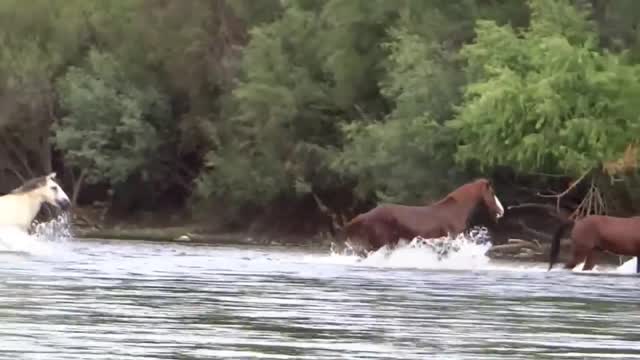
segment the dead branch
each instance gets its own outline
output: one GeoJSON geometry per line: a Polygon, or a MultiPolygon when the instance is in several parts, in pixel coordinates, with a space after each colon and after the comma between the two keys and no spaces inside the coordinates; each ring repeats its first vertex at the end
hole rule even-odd
{"type": "Polygon", "coordinates": [[[558,194],[550,195],[546,195],[538,193],[537,196],[547,198],[556,198],[556,208],[558,212],[560,208],[560,200],[578,185],[592,170],[590,169],[584,173],[565,190],[562,193],[558,194]]]}
{"type": "Polygon", "coordinates": [[[509,206],[505,215],[504,219],[518,218],[518,212],[535,213],[541,213],[557,218],[561,220],[565,220],[569,218],[571,211],[564,208],[557,208],[556,206],[548,204],[526,203],[521,204],[509,206]]]}
{"type": "Polygon", "coordinates": [[[10,171],[17,177],[19,181],[24,182],[27,180],[12,166],[10,165],[5,168],[6,169],[10,171]]]}
{"type": "Polygon", "coordinates": [[[321,212],[328,216],[331,220],[334,230],[339,230],[343,227],[346,222],[344,216],[341,217],[333,211],[313,192],[311,192],[311,196],[312,195],[317,205],[321,212]]]}
{"type": "Polygon", "coordinates": [[[517,209],[530,208],[535,208],[545,210],[554,210],[554,207],[550,205],[545,204],[533,203],[522,203],[524,204],[512,205],[507,207],[507,210],[517,209]]]}
{"type": "Polygon", "coordinates": [[[622,174],[638,169],[638,150],[640,146],[636,141],[632,143],[628,144],[621,158],[615,160],[603,162],[602,167],[603,171],[608,175],[612,177],[618,174],[622,174]]]}
{"type": "Polygon", "coordinates": [[[7,132],[2,132],[2,140],[4,140],[5,147],[7,148],[9,154],[12,155],[23,168],[29,177],[34,177],[33,172],[26,157],[22,153],[19,149],[19,145],[10,134],[5,133],[7,132]]]}
{"type": "Polygon", "coordinates": [[[591,181],[590,187],[586,195],[583,199],[578,207],[570,216],[573,219],[577,219],[585,217],[594,214],[606,214],[608,211],[608,207],[605,199],[601,192],[596,184],[594,178],[591,181]]]}
{"type": "Polygon", "coordinates": [[[542,239],[546,241],[550,241],[551,240],[551,236],[539,231],[532,228],[526,225],[523,220],[518,220],[520,221],[515,222],[520,226],[522,231],[524,231],[528,235],[534,238],[542,239]]]}
{"type": "Polygon", "coordinates": [[[82,169],[77,179],[74,179],[73,185],[73,189],[71,202],[73,207],[77,207],[77,201],[79,194],[84,182],[85,177],[87,173],[86,169],[82,169]]]}

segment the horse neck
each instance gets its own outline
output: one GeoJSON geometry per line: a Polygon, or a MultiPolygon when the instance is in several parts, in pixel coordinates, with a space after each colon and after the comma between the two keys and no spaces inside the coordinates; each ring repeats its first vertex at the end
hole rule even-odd
{"type": "Polygon", "coordinates": [[[457,213],[462,213],[460,221],[466,221],[471,214],[475,211],[480,203],[481,199],[480,197],[474,197],[469,199],[465,198],[462,200],[458,197],[447,197],[444,202],[450,203],[450,206],[457,210],[457,213]]]}
{"type": "Polygon", "coordinates": [[[37,193],[28,193],[24,194],[14,194],[17,203],[13,206],[24,206],[25,208],[24,212],[18,212],[26,218],[22,219],[16,219],[16,221],[20,221],[22,227],[28,228],[31,224],[33,220],[39,212],[42,202],[44,201],[41,195],[37,193]]]}
{"type": "Polygon", "coordinates": [[[30,218],[31,221],[35,218],[39,211],[44,200],[38,194],[38,196],[30,198],[31,220],[30,218]]]}

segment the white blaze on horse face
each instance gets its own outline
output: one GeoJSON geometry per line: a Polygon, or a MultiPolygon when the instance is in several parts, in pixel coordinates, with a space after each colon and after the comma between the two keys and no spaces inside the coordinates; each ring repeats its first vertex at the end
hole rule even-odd
{"type": "Polygon", "coordinates": [[[501,203],[496,195],[494,195],[494,199],[497,206],[499,210],[497,216],[497,218],[501,218],[504,214],[504,209],[501,203]]]}

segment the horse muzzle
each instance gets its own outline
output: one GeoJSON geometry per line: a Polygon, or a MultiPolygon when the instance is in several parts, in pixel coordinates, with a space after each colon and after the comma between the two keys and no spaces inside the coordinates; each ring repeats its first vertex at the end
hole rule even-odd
{"type": "Polygon", "coordinates": [[[66,211],[70,209],[71,207],[71,202],[67,199],[61,199],[63,200],[58,200],[57,199],[56,204],[61,210],[66,211]]]}

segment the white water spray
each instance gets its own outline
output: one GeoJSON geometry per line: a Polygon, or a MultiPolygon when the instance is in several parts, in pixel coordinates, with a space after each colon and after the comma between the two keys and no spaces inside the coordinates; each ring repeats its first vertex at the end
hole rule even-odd
{"type": "Polygon", "coordinates": [[[16,227],[7,226],[5,227],[0,227],[0,253],[21,253],[31,255],[49,255],[55,250],[57,246],[72,238],[70,214],[63,213],[49,222],[41,223],[35,223],[33,233],[29,234],[16,227]]]}
{"type": "MultiPolygon", "coordinates": [[[[394,268],[410,268],[444,270],[492,270],[538,272],[547,272],[549,264],[511,261],[493,261],[485,255],[492,245],[488,230],[484,227],[480,228],[476,227],[466,236],[461,234],[455,238],[445,237],[428,239],[417,237],[408,242],[402,240],[393,250],[385,246],[371,253],[364,259],[354,255],[350,248],[343,251],[336,251],[333,247],[329,256],[317,257],[306,257],[312,262],[394,268]]],[[[604,266],[596,266],[590,273],[635,274],[636,270],[636,257],[616,267],[604,266]]],[[[577,272],[582,272],[582,264],[578,264],[572,271],[577,272]]],[[[561,266],[557,266],[551,271],[567,271],[561,266]]]]}
{"type": "Polygon", "coordinates": [[[632,275],[636,274],[637,258],[632,258],[618,266],[597,265],[591,270],[584,271],[582,269],[584,262],[577,265],[570,271],[578,273],[605,273],[625,275],[632,275]]]}
{"type": "Polygon", "coordinates": [[[490,260],[485,254],[492,245],[487,228],[473,228],[466,237],[463,233],[454,238],[446,237],[426,239],[421,237],[417,237],[408,242],[401,240],[393,250],[385,246],[376,251],[371,253],[364,259],[357,257],[348,249],[342,252],[332,251],[330,256],[324,258],[323,262],[347,264],[380,267],[404,268],[439,269],[483,269],[489,267],[490,260]]]}

